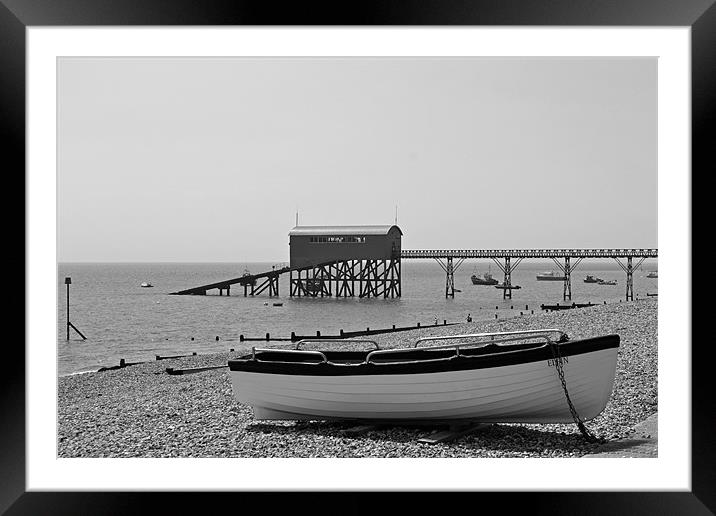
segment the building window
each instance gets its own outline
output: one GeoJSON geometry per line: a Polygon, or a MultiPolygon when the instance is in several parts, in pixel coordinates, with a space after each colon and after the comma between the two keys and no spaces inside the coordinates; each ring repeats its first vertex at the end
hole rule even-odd
{"type": "Polygon", "coordinates": [[[366,243],[366,236],[313,236],[309,238],[309,243],[366,243]]]}

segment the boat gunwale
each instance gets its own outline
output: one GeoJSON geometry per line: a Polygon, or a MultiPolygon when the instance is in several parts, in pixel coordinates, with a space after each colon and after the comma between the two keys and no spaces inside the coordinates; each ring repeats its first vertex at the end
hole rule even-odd
{"type": "MultiPolygon", "coordinates": [[[[338,363],[329,361],[311,362],[282,361],[276,360],[267,361],[254,359],[255,354],[229,360],[228,364],[230,372],[243,372],[296,375],[323,376],[405,374],[456,371],[461,370],[486,369],[504,366],[525,364],[547,360],[554,360],[554,352],[553,345],[559,346],[559,356],[567,357],[619,347],[620,341],[619,335],[612,334],[602,336],[563,342],[548,342],[541,344],[534,343],[521,345],[519,349],[502,349],[498,352],[483,354],[467,354],[457,353],[445,357],[416,359],[405,361],[394,360],[379,362],[356,361],[352,363],[338,363]]],[[[406,348],[418,355],[423,355],[442,350],[430,348],[406,348]]],[[[367,352],[334,352],[328,354],[344,353],[358,356],[367,355],[367,352]]],[[[290,353],[296,350],[266,349],[265,351],[279,353],[283,352],[290,353]]],[[[493,343],[489,343],[483,346],[472,349],[481,350],[493,343]]]]}
{"type": "MultiPolygon", "coordinates": [[[[349,339],[342,341],[332,341],[336,343],[346,344],[359,343],[374,343],[376,350],[347,352],[355,354],[366,353],[364,360],[347,363],[335,362],[328,359],[325,353],[336,354],[332,351],[308,350],[300,350],[300,344],[310,343],[325,342],[320,339],[305,339],[298,341],[294,349],[272,348],[260,348],[252,347],[251,360],[260,361],[255,353],[284,353],[307,356],[308,355],[319,356],[321,360],[316,363],[324,363],[337,366],[351,366],[372,363],[381,363],[370,361],[373,355],[412,353],[419,349],[423,351],[454,350],[456,354],[439,358],[430,358],[419,360],[385,360],[384,363],[398,364],[442,360],[448,360],[461,355],[460,348],[483,349],[492,346],[503,347],[505,342],[528,341],[532,339],[545,339],[545,345],[568,340],[568,335],[562,330],[550,328],[539,330],[525,330],[506,332],[495,332],[425,337],[416,340],[412,347],[383,349],[379,347],[376,341],[368,339],[349,339]],[[431,341],[440,341],[470,338],[486,338],[490,337],[491,341],[447,344],[418,348],[419,343],[431,341]],[[560,335],[558,341],[554,341],[548,336],[553,333],[560,335]]],[[[512,349],[499,350],[492,355],[538,348],[538,343],[525,342],[521,344],[511,344],[512,349]]],[[[274,363],[295,363],[295,361],[267,360],[274,363]]],[[[474,356],[468,351],[466,356],[474,356]]],[[[484,357],[491,354],[479,354],[484,357]]]]}

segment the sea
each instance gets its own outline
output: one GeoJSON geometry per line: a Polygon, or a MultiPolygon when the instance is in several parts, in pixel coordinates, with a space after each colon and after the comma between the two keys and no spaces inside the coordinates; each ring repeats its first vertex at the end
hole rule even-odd
{"type": "MultiPolygon", "coordinates": [[[[235,284],[230,296],[219,296],[215,289],[204,296],[177,296],[171,292],[238,277],[247,270],[255,274],[282,267],[286,263],[59,263],[57,278],[57,318],[58,372],[60,376],[97,370],[102,367],[116,366],[123,357],[128,363],[155,360],[156,355],[165,356],[222,352],[250,348],[251,343],[239,341],[239,336],[252,337],[290,337],[291,332],[301,335],[333,335],[347,331],[433,324],[437,321],[462,322],[470,315],[473,321],[512,317],[540,311],[540,304],[564,304],[562,281],[537,281],[536,274],[543,272],[560,272],[552,261],[525,260],[512,272],[512,284],[520,286],[511,299],[503,299],[503,292],[491,286],[473,285],[469,277],[490,272],[501,282],[503,274],[493,261],[464,261],[454,274],[455,298],[445,298],[446,273],[435,260],[404,260],[402,264],[402,297],[398,299],[320,298],[290,298],[288,274],[281,275],[278,298],[265,295],[243,297],[243,288],[235,284]],[[67,307],[66,277],[70,277],[70,321],[85,335],[86,341],[72,330],[68,341],[66,331],[67,307]],[[152,284],[152,288],[141,288],[143,281],[152,284]]],[[[585,260],[572,272],[572,303],[624,303],[627,275],[614,260],[585,260]],[[583,283],[587,274],[618,282],[615,286],[583,283]]],[[[646,277],[649,271],[657,271],[656,260],[647,260],[633,274],[635,300],[658,292],[658,279],[646,277]]]]}

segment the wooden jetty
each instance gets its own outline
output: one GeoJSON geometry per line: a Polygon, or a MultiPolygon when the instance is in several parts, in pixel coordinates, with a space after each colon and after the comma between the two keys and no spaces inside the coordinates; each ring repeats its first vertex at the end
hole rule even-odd
{"type": "Polygon", "coordinates": [[[270,296],[279,296],[278,283],[278,279],[281,274],[291,271],[291,267],[285,267],[277,270],[275,269],[263,273],[255,274],[243,275],[239,277],[170,293],[173,295],[206,295],[208,290],[218,289],[220,297],[225,292],[229,297],[232,285],[239,285],[243,287],[244,291],[244,296],[250,295],[252,296],[260,294],[267,290],[270,296]]]}

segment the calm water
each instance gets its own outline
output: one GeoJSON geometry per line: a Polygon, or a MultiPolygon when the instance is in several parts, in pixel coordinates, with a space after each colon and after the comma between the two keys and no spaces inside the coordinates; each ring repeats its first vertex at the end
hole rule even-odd
{"type": "MultiPolygon", "coordinates": [[[[403,261],[402,299],[289,298],[288,275],[281,276],[278,299],[265,296],[243,297],[243,288],[236,288],[230,296],[171,296],[169,292],[240,276],[246,267],[254,273],[268,271],[275,263],[140,263],[114,264],[62,263],[58,267],[58,373],[62,375],[118,364],[121,357],[129,361],[153,360],[158,355],[217,352],[239,347],[238,335],[257,337],[269,332],[276,336],[289,336],[292,330],[299,334],[337,334],[339,330],[354,331],[365,329],[433,323],[436,318],[451,322],[464,321],[469,312],[475,320],[516,315],[528,305],[537,312],[541,303],[562,303],[562,282],[536,281],[537,272],[558,271],[552,262],[532,260],[522,262],[513,273],[513,284],[523,288],[513,291],[513,300],[502,300],[502,292],[494,287],[471,285],[470,276],[476,272],[482,274],[490,269],[496,279],[502,280],[500,269],[486,261],[467,261],[455,272],[455,287],[460,290],[452,300],[444,297],[445,273],[435,261],[403,261]],[[71,321],[88,337],[85,342],[72,332],[66,342],[66,291],[63,279],[71,276],[71,321]],[[152,283],[155,288],[140,288],[144,281],[152,283]],[[273,301],[283,301],[283,307],[273,307],[273,301]]],[[[625,295],[625,274],[613,260],[584,260],[572,276],[572,302],[619,302],[625,295]],[[618,281],[616,287],[582,283],[587,273],[618,281]]],[[[634,275],[634,294],[640,298],[657,291],[657,279],[646,278],[648,270],[657,270],[655,261],[646,261],[634,275]]]]}

